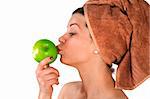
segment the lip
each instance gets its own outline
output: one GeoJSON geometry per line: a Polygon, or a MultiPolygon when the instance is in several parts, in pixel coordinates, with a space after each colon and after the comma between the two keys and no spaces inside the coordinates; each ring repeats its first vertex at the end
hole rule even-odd
{"type": "Polygon", "coordinates": [[[58,46],[57,47],[58,54],[63,54],[63,53],[62,49],[58,46]]]}
{"type": "Polygon", "coordinates": [[[58,52],[61,56],[63,53],[63,51],[61,50],[58,52]]]}

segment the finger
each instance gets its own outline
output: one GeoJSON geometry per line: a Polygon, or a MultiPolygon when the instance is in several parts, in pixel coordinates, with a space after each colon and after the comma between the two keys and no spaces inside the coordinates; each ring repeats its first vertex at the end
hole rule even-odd
{"type": "Polygon", "coordinates": [[[58,79],[53,79],[46,82],[50,85],[54,85],[54,84],[58,85],[59,83],[58,79]]]}
{"type": "Polygon", "coordinates": [[[48,74],[50,75],[45,75],[44,78],[46,80],[58,79],[58,75],[56,74],[48,74]]]}
{"type": "Polygon", "coordinates": [[[52,74],[53,73],[58,75],[59,77],[59,71],[56,69],[52,67],[48,67],[50,68],[47,68],[42,71],[42,75],[52,74]]]}
{"type": "Polygon", "coordinates": [[[44,66],[44,69],[48,68],[50,66],[48,64],[44,66]]]}
{"type": "Polygon", "coordinates": [[[45,66],[49,64],[48,63],[52,60],[50,59],[52,58],[48,57],[44,59],[39,63],[39,64],[37,69],[40,70],[46,69],[45,68],[45,66]]]}
{"type": "Polygon", "coordinates": [[[59,77],[59,71],[55,68],[50,66],[50,68],[53,72],[54,70],[54,74],[55,72],[59,77]]]}

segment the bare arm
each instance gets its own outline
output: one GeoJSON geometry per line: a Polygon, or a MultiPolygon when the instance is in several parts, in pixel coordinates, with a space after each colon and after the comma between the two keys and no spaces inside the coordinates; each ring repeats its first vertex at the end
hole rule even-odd
{"type": "Polygon", "coordinates": [[[51,95],[49,93],[39,92],[39,96],[38,99],[51,99],[51,95]]]}
{"type": "Polygon", "coordinates": [[[51,99],[52,94],[53,90],[53,89],[52,85],[57,84],[58,84],[58,81],[59,73],[55,68],[51,67],[49,67],[45,68],[51,60],[49,56],[48,58],[46,58],[42,61],[40,62],[38,66],[36,72],[36,76],[39,84],[40,92],[39,90],[39,95],[38,99],[51,99]]]}
{"type": "Polygon", "coordinates": [[[59,94],[58,99],[64,99],[65,94],[66,90],[66,86],[63,86],[59,94]]]}

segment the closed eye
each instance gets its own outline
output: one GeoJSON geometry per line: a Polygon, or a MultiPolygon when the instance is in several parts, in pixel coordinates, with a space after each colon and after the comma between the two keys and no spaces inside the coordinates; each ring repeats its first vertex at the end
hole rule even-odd
{"type": "Polygon", "coordinates": [[[70,32],[69,35],[72,36],[76,34],[77,33],[70,32]]]}

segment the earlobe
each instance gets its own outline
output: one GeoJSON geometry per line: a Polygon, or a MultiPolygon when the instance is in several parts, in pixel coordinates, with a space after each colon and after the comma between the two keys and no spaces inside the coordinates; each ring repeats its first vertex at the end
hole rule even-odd
{"type": "Polygon", "coordinates": [[[98,50],[94,50],[93,52],[94,54],[98,54],[99,53],[98,50]]]}
{"type": "Polygon", "coordinates": [[[93,40],[91,45],[92,49],[92,53],[95,54],[99,54],[99,51],[95,46],[93,42],[93,40]]]}

